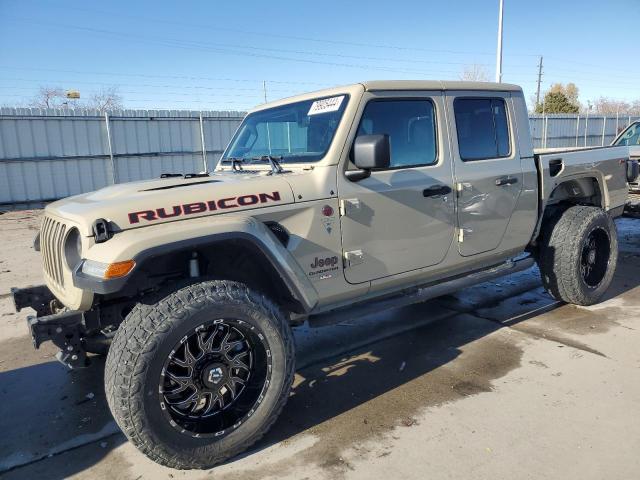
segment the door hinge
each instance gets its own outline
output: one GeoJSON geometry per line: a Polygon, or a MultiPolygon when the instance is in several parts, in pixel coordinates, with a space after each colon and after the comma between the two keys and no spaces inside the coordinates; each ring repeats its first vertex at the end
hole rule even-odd
{"type": "Polygon", "coordinates": [[[473,230],[469,228],[464,228],[460,227],[458,231],[458,240],[461,244],[464,240],[465,236],[469,235],[469,234],[473,233],[473,230]]]}
{"type": "Polygon", "coordinates": [[[344,253],[344,257],[345,261],[344,262],[346,267],[352,267],[356,265],[362,264],[364,261],[364,255],[362,250],[355,250],[353,251],[349,251],[344,253]]]}
{"type": "Polygon", "coordinates": [[[351,199],[345,199],[341,200],[339,206],[339,210],[340,216],[349,216],[355,212],[360,210],[361,206],[360,200],[356,198],[351,199]]]}

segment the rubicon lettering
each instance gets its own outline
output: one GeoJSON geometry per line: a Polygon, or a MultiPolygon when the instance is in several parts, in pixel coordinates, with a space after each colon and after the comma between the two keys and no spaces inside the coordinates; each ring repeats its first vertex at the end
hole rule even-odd
{"type": "Polygon", "coordinates": [[[281,197],[279,191],[267,193],[252,194],[205,201],[172,206],[173,207],[162,207],[151,210],[145,210],[129,213],[128,217],[130,224],[137,224],[144,220],[151,221],[168,218],[219,210],[230,209],[280,201],[281,197]]]}

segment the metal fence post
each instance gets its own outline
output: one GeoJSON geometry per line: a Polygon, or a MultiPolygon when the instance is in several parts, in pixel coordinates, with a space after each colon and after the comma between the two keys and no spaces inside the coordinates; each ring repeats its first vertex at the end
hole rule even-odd
{"type": "Polygon", "coordinates": [[[543,148],[547,148],[547,144],[548,126],[548,118],[546,115],[543,119],[543,137],[542,141],[543,145],[543,148]]]}
{"type": "Polygon", "coordinates": [[[605,144],[605,133],[607,117],[605,116],[603,116],[603,120],[602,137],[602,145],[600,146],[604,146],[605,144]]]}
{"type": "Polygon", "coordinates": [[[201,142],[202,153],[202,157],[204,172],[208,172],[206,146],[204,130],[204,122],[202,112],[199,112],[199,122],[201,142]]]}
{"type": "Polygon", "coordinates": [[[575,144],[576,149],[578,146],[579,133],[580,115],[578,115],[576,119],[576,127],[575,144]]]}
{"type": "Polygon", "coordinates": [[[585,148],[587,145],[588,125],[589,115],[589,112],[587,111],[585,119],[585,126],[584,143],[585,148]]]}
{"type": "Polygon", "coordinates": [[[111,170],[112,184],[117,184],[117,175],[113,152],[112,139],[110,129],[110,124],[108,112],[105,111],[104,115],[106,128],[107,140],[109,157],[111,170]]]}

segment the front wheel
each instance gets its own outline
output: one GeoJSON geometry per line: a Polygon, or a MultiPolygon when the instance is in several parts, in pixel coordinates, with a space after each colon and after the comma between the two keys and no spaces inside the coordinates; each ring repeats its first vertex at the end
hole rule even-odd
{"type": "Polygon", "coordinates": [[[600,208],[589,206],[572,206],[555,217],[549,218],[544,228],[538,261],[543,283],[548,292],[556,299],[578,305],[588,306],[598,302],[611,283],[616,267],[618,252],[617,230],[610,216],[600,208]]]}
{"type": "Polygon", "coordinates": [[[132,443],[155,462],[174,468],[209,468],[243,451],[265,434],[280,413],[289,395],[294,373],[294,347],[290,327],[280,309],[269,300],[240,283],[228,281],[206,281],[177,290],[150,306],[141,304],[131,312],[120,327],[108,354],[105,370],[105,386],[108,402],[115,420],[132,443]]]}

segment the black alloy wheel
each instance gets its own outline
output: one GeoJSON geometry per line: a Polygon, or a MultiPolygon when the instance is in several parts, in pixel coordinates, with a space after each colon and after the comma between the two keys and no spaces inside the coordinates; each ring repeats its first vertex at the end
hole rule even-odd
{"type": "Polygon", "coordinates": [[[202,324],[181,339],[169,355],[162,370],[159,389],[161,406],[171,425],[182,433],[196,437],[217,436],[227,434],[240,426],[247,417],[251,415],[263,397],[263,390],[268,383],[271,366],[267,349],[259,337],[245,322],[235,319],[216,319],[206,324],[202,324]]]}
{"type": "Polygon", "coordinates": [[[609,265],[611,249],[609,235],[603,228],[597,227],[588,234],[583,243],[580,261],[580,270],[582,275],[582,279],[589,288],[597,288],[603,280],[607,271],[609,265]]]}

